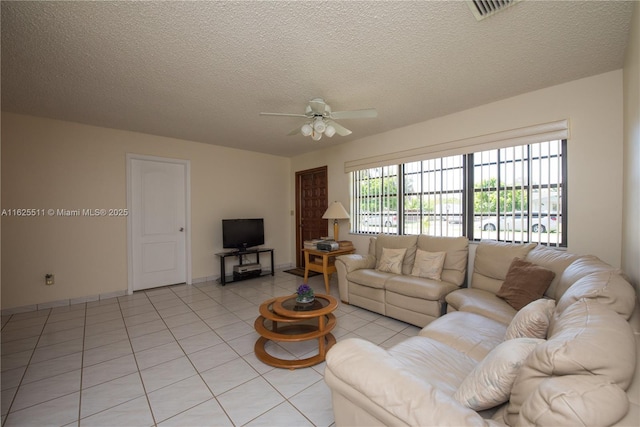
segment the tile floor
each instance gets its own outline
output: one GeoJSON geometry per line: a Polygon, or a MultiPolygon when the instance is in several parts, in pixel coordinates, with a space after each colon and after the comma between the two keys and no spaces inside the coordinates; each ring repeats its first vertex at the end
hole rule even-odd
{"type": "MultiPolygon", "coordinates": [[[[273,368],[257,360],[252,349],[258,336],[253,327],[259,306],[265,299],[293,293],[303,279],[278,270],[274,277],[268,276],[222,286],[212,281],[191,286],[179,285],[138,292],[129,296],[17,314],[2,317],[1,348],[1,400],[2,426],[330,426],[334,424],[329,390],[323,380],[324,363],[310,368],[291,370],[273,368]]],[[[387,347],[418,333],[419,328],[341,303],[335,313],[338,319],[333,335],[339,340],[357,336],[387,347]]],[[[315,342],[282,344],[269,343],[268,352],[283,358],[304,358],[312,355],[315,342]]],[[[325,293],[322,275],[308,280],[317,293],[325,293]]],[[[331,284],[331,293],[338,297],[335,274],[331,284]]]]}

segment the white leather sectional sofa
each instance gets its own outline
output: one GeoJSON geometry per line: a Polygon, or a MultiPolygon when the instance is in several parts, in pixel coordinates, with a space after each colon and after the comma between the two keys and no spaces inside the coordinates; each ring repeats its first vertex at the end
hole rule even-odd
{"type": "Polygon", "coordinates": [[[447,313],[429,323],[419,334],[386,350],[367,341],[353,338],[340,341],[328,352],[325,379],[332,392],[336,426],[371,426],[376,425],[419,426],[526,425],[555,426],[640,425],[640,370],[637,366],[640,352],[640,312],[635,291],[620,272],[593,256],[580,256],[540,246],[481,242],[476,249],[469,288],[457,289],[447,294],[447,313]],[[543,297],[518,310],[496,295],[507,277],[514,258],[521,258],[556,274],[543,297]]]}

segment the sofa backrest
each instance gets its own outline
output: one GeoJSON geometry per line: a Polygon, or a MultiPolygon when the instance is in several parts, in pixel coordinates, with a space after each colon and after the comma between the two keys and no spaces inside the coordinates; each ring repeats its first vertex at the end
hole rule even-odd
{"type": "Polygon", "coordinates": [[[574,283],[562,296],[557,302],[553,317],[557,318],[562,315],[567,308],[580,299],[588,299],[593,300],[611,309],[621,316],[626,320],[630,318],[635,307],[636,297],[635,291],[632,285],[619,274],[613,270],[607,271],[596,271],[581,278],[574,283]]]}
{"type": "Polygon", "coordinates": [[[629,401],[624,391],[630,386],[636,366],[637,356],[632,328],[624,318],[607,306],[594,299],[583,298],[572,303],[551,320],[547,340],[536,347],[523,364],[513,385],[505,416],[508,425],[610,425],[615,423],[627,413],[629,401]]]}
{"type": "Polygon", "coordinates": [[[430,252],[446,252],[443,269],[441,275],[441,280],[461,286],[464,282],[468,263],[469,243],[467,237],[447,237],[420,235],[392,235],[380,234],[370,238],[368,254],[376,259],[376,269],[379,264],[383,248],[396,249],[403,248],[407,249],[403,262],[402,269],[402,274],[410,275],[412,271],[415,260],[417,249],[430,252]]]}
{"type": "Polygon", "coordinates": [[[464,283],[468,261],[469,243],[467,237],[443,237],[420,235],[417,241],[417,248],[424,251],[433,252],[446,252],[443,269],[441,275],[441,280],[461,286],[464,283]]]}
{"type": "Polygon", "coordinates": [[[493,293],[497,293],[504,281],[510,266],[514,258],[525,258],[527,255],[536,245],[535,243],[524,244],[520,244],[492,241],[481,241],[476,250],[474,261],[474,268],[471,283],[471,287],[488,291],[493,293]]]}
{"type": "Polygon", "coordinates": [[[552,296],[555,300],[560,300],[564,294],[572,285],[585,276],[599,271],[606,272],[612,271],[620,273],[620,270],[615,268],[601,260],[597,257],[592,255],[586,255],[578,258],[565,269],[559,280],[552,296]]]}
{"type": "Polygon", "coordinates": [[[543,245],[538,245],[528,253],[525,259],[527,261],[553,271],[555,276],[545,294],[545,296],[556,299],[555,291],[563,273],[573,262],[580,258],[580,255],[573,254],[565,251],[543,245]]]}

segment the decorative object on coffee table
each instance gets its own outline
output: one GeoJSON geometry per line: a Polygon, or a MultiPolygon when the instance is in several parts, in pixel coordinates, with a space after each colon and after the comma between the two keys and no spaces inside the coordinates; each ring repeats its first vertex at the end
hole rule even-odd
{"type": "Polygon", "coordinates": [[[293,369],[307,367],[323,362],[327,352],[336,342],[335,337],[330,333],[336,325],[336,316],[332,313],[337,307],[338,303],[336,299],[329,295],[317,294],[311,303],[297,303],[297,293],[288,296],[272,298],[264,302],[260,307],[260,315],[255,321],[254,325],[255,329],[261,337],[255,343],[254,350],[257,358],[263,362],[275,367],[293,369]],[[300,342],[318,339],[318,354],[304,359],[282,359],[271,355],[264,349],[268,341],[287,342],[300,342]]]}
{"type": "Polygon", "coordinates": [[[297,296],[296,301],[300,303],[309,303],[313,301],[314,299],[314,292],[312,288],[306,284],[301,284],[297,289],[297,296]]]}

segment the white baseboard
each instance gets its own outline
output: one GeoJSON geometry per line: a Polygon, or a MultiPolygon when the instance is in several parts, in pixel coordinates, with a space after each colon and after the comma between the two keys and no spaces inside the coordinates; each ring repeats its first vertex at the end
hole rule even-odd
{"type": "MultiPolygon", "coordinates": [[[[116,291],[95,295],[91,295],[68,299],[59,300],[4,309],[0,310],[2,316],[53,308],[58,307],[67,306],[75,304],[91,302],[109,299],[127,295],[127,289],[116,291]]],[[[192,279],[192,285],[195,285],[207,282],[217,281],[220,277],[219,275],[192,279]]],[[[293,263],[275,265],[276,271],[291,268],[293,268],[293,263]]]]}

